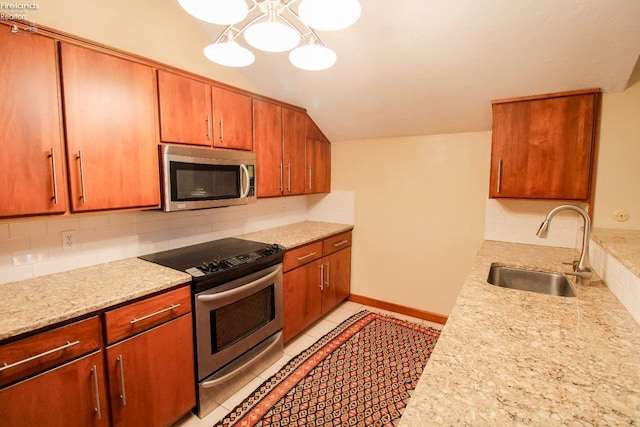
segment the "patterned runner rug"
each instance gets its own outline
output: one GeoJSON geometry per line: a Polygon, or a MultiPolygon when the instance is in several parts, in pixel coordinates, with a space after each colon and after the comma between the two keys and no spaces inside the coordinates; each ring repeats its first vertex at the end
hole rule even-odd
{"type": "Polygon", "coordinates": [[[390,426],[397,425],[440,334],[440,330],[366,311],[362,311],[351,317],[290,361],[276,374],[266,381],[223,419],[216,426],[364,426],[390,426]]]}

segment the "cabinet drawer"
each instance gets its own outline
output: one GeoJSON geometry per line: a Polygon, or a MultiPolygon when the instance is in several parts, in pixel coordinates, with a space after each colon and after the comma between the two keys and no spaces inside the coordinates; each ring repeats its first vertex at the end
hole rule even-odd
{"type": "Polygon", "coordinates": [[[128,305],[121,308],[106,312],[105,317],[107,345],[141,332],[191,311],[191,304],[190,287],[186,286],[179,289],[172,291],[134,303],[128,305]]]}
{"type": "Polygon", "coordinates": [[[64,326],[7,344],[0,347],[0,386],[4,385],[40,372],[51,367],[71,360],[82,355],[92,352],[100,348],[100,320],[97,316],[79,322],[64,326]]]}
{"type": "Polygon", "coordinates": [[[322,242],[320,241],[310,244],[288,251],[284,255],[283,264],[283,268],[285,272],[294,268],[301,266],[319,258],[322,257],[322,242]]]}
{"type": "Polygon", "coordinates": [[[344,248],[351,246],[352,239],[352,235],[351,231],[349,231],[323,240],[323,253],[325,256],[344,248]]]}

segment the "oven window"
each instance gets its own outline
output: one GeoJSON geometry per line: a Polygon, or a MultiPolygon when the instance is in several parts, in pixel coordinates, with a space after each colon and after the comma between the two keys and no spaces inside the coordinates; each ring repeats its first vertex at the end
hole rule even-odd
{"type": "Polygon", "coordinates": [[[238,198],[241,192],[240,183],[240,170],[239,166],[226,165],[213,165],[176,162],[170,162],[171,185],[171,197],[172,201],[188,201],[225,199],[238,198]]]}
{"type": "Polygon", "coordinates": [[[211,337],[212,355],[228,347],[241,340],[275,319],[274,286],[272,285],[257,292],[243,299],[217,309],[210,312],[211,322],[211,337]]]}

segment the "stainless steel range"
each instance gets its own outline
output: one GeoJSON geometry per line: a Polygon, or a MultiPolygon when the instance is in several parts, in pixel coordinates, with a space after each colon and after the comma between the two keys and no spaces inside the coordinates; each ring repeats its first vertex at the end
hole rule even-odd
{"type": "Polygon", "coordinates": [[[234,238],[229,238],[143,256],[142,259],[189,273],[192,277],[192,293],[196,363],[197,394],[198,398],[196,414],[201,418],[255,377],[256,373],[266,368],[281,357],[283,353],[282,320],[282,261],[284,249],[280,246],[234,238]]]}

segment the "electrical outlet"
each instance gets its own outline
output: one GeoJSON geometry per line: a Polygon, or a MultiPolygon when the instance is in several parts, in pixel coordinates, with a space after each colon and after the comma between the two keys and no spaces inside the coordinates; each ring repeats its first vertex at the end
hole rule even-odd
{"type": "Polygon", "coordinates": [[[613,213],[613,215],[614,219],[619,222],[624,222],[628,220],[630,216],[629,212],[625,210],[618,210],[613,213]]]}
{"type": "Polygon", "coordinates": [[[76,231],[74,230],[72,231],[63,231],[62,234],[62,243],[63,251],[65,251],[72,250],[76,248],[76,231]]]}

